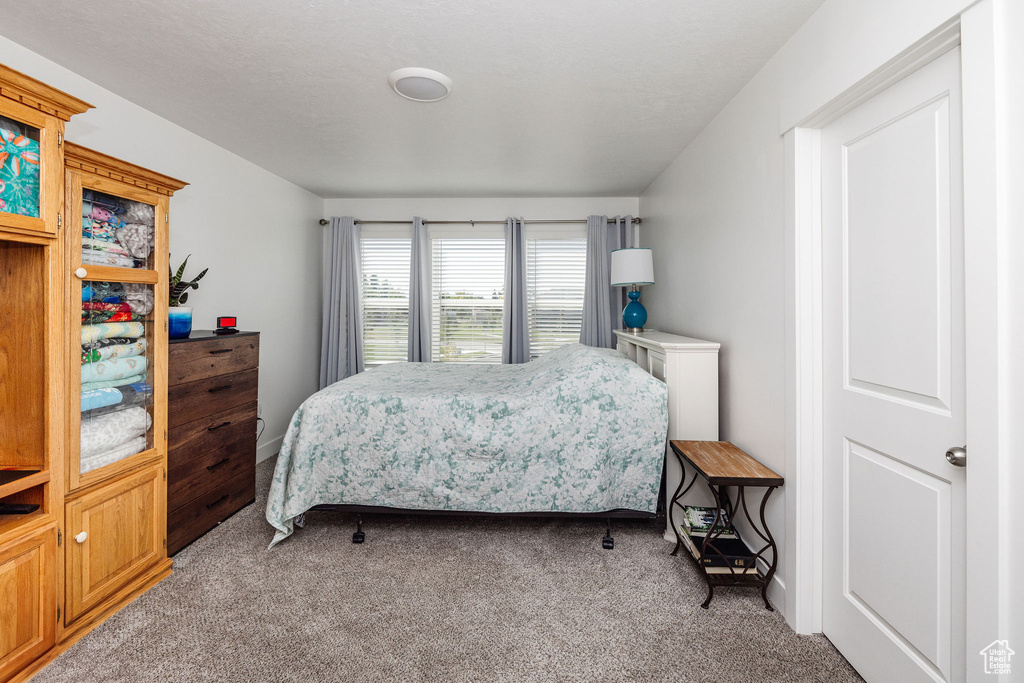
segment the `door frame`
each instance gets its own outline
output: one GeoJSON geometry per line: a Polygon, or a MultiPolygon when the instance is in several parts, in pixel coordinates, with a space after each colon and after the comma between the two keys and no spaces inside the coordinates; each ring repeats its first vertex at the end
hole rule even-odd
{"type": "Polygon", "coordinates": [[[823,505],[823,423],[821,197],[821,128],[959,44],[960,48],[963,109],[967,432],[970,454],[966,496],[967,514],[967,642],[968,672],[973,672],[971,654],[999,635],[1007,622],[1009,548],[998,543],[1006,521],[998,515],[1005,506],[1005,482],[999,483],[1009,461],[1009,446],[999,440],[998,336],[1000,319],[997,300],[1006,287],[998,280],[995,105],[996,99],[993,0],[982,0],[903,51],[900,55],[785,132],[786,364],[787,449],[786,522],[786,619],[798,634],[822,631],[823,505]]]}

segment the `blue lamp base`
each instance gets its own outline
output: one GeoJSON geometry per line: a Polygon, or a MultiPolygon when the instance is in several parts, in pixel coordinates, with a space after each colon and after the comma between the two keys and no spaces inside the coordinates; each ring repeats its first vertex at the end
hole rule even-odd
{"type": "Polygon", "coordinates": [[[627,331],[631,333],[638,333],[643,332],[643,327],[647,320],[647,314],[646,310],[639,300],[641,296],[639,289],[635,289],[627,293],[630,301],[623,310],[623,324],[627,331]]]}

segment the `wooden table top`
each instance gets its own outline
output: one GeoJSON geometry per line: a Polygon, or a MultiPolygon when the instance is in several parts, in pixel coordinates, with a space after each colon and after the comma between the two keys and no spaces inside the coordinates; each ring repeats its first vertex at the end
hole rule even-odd
{"type": "Polygon", "coordinates": [[[673,440],[671,444],[672,449],[691,464],[710,484],[730,486],[756,486],[771,487],[780,486],[785,482],[782,477],[731,443],[719,441],[687,441],[673,440]]]}

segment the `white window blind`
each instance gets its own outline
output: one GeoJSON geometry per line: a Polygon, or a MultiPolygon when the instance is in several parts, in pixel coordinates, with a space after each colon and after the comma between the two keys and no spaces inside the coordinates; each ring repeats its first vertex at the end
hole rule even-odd
{"type": "Polygon", "coordinates": [[[501,363],[504,274],[504,238],[433,238],[432,295],[433,300],[432,321],[432,357],[434,361],[451,362],[501,363]]]}
{"type": "Polygon", "coordinates": [[[566,344],[578,342],[582,323],[586,257],[586,236],[577,237],[547,238],[538,236],[527,240],[527,300],[530,331],[531,358],[536,358],[545,353],[566,344]]]}
{"type": "Polygon", "coordinates": [[[362,313],[363,318],[364,362],[367,367],[384,363],[407,360],[411,238],[393,238],[363,237],[361,241],[362,313]]]}

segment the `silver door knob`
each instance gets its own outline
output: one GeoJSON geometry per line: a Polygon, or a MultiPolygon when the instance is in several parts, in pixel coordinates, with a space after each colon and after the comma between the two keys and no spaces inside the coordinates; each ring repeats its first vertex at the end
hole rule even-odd
{"type": "Polygon", "coordinates": [[[951,464],[958,467],[965,467],[967,463],[967,454],[966,445],[963,447],[953,447],[946,451],[946,459],[951,464]]]}

